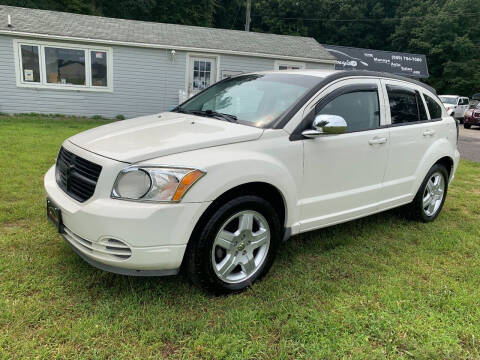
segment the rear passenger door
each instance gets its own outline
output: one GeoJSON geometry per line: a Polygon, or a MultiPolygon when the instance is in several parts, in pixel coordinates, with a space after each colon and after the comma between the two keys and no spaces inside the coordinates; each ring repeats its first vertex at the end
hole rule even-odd
{"type": "Polygon", "coordinates": [[[387,108],[387,116],[390,120],[389,133],[390,142],[387,167],[384,182],[384,191],[387,198],[382,208],[389,208],[411,201],[417,191],[416,186],[418,176],[425,176],[419,173],[421,163],[425,153],[438,136],[435,122],[429,119],[421,87],[411,83],[393,80],[382,80],[387,108]]]}

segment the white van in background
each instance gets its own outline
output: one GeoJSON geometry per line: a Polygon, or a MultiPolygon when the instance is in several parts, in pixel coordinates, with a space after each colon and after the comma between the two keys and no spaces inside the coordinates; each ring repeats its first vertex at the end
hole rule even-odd
{"type": "Polygon", "coordinates": [[[469,109],[469,97],[464,97],[453,95],[440,95],[439,97],[446,109],[448,114],[453,117],[460,120],[461,123],[463,123],[464,117],[465,112],[469,109]]]}

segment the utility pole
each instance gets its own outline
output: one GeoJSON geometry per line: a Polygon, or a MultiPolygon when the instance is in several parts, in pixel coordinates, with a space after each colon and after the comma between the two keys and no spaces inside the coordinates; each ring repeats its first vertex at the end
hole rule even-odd
{"type": "Polygon", "coordinates": [[[246,13],[246,18],[245,31],[250,31],[250,27],[251,17],[250,18],[251,10],[251,0],[247,0],[246,13]]]}

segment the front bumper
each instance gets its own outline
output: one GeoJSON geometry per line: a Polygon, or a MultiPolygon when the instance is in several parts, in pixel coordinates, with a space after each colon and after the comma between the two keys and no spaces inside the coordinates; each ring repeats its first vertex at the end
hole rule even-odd
{"type": "Polygon", "coordinates": [[[464,124],[473,125],[480,125],[480,118],[474,117],[465,117],[464,120],[464,124]]]}
{"type": "MultiPolygon", "coordinates": [[[[92,265],[107,271],[129,275],[164,275],[175,274],[180,267],[188,241],[195,225],[210,203],[190,203],[166,204],[133,202],[111,199],[109,195],[115,176],[108,180],[108,176],[100,177],[94,195],[84,203],[79,203],[60,189],[56,183],[54,166],[45,175],[44,184],[47,195],[61,211],[62,219],[65,228],[62,235],[69,244],[81,257],[92,265]],[[120,244],[129,256],[122,255],[116,256],[116,247],[108,241],[120,244]]],[[[101,162],[106,173],[110,168],[106,162],[115,162],[112,166],[117,168],[112,173],[118,173],[118,169],[127,165],[103,158],[74,147],[75,154],[97,163],[101,162]]]]}
{"type": "MultiPolygon", "coordinates": [[[[86,254],[84,249],[81,249],[74,245],[72,237],[65,232],[61,234],[74,251],[78,255],[85,261],[94,267],[106,271],[114,273],[123,275],[136,276],[161,276],[176,275],[179,271],[180,264],[173,269],[159,270],[144,270],[124,268],[119,266],[116,264],[109,264],[96,260],[93,256],[89,256],[86,254]]],[[[182,255],[183,258],[183,252],[182,255]]]]}

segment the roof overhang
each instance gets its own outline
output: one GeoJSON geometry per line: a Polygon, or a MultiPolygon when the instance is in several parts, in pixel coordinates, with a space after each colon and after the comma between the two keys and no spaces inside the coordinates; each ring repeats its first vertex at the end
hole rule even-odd
{"type": "Polygon", "coordinates": [[[207,53],[257,57],[266,58],[288,60],[327,64],[335,64],[337,60],[329,59],[324,59],[299,57],[282,55],[259,53],[227,50],[177,46],[146,43],[130,42],[100,39],[86,38],[57,35],[24,32],[12,30],[0,30],[0,35],[24,37],[42,39],[50,39],[64,41],[103,44],[132,47],[149,48],[177,50],[207,53]]]}

